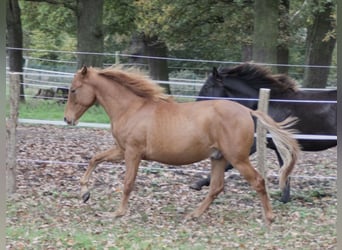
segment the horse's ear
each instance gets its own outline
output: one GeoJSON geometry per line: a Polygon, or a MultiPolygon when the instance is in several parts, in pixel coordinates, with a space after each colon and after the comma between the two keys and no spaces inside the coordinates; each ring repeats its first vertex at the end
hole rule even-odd
{"type": "Polygon", "coordinates": [[[81,73],[83,76],[87,74],[87,67],[88,66],[84,65],[81,70],[81,73]]]}
{"type": "Polygon", "coordinates": [[[214,78],[217,78],[219,74],[217,69],[214,65],[213,69],[212,74],[214,78]]]}
{"type": "Polygon", "coordinates": [[[217,80],[221,81],[222,79],[222,77],[219,73],[217,68],[215,67],[213,67],[213,69],[212,74],[215,80],[217,80]]]}

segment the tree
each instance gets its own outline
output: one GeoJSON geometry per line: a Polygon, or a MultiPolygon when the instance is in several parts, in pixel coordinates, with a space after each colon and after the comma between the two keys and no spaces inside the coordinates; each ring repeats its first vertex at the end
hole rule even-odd
{"type": "Polygon", "coordinates": [[[71,10],[76,18],[76,20],[77,51],[81,53],[77,53],[77,67],[79,68],[84,65],[91,66],[102,67],[103,56],[98,54],[103,52],[104,43],[103,24],[103,8],[104,0],[95,0],[97,1],[89,0],[27,0],[25,1],[32,2],[48,3],[56,6],[60,6],[71,10]]]}
{"type": "Polygon", "coordinates": [[[17,160],[16,155],[17,155],[16,151],[17,139],[16,140],[17,134],[17,128],[19,112],[18,113],[19,108],[20,80],[20,76],[15,74],[11,74],[9,78],[10,82],[9,87],[10,85],[9,91],[10,95],[9,100],[10,103],[9,108],[9,116],[6,122],[6,131],[7,129],[6,138],[6,156],[7,154],[6,163],[6,178],[7,180],[6,185],[7,193],[11,194],[15,193],[17,188],[16,181],[17,172],[16,170],[17,160]]]}
{"type": "Polygon", "coordinates": [[[278,23],[279,13],[278,9],[279,7],[279,0],[254,0],[254,23],[253,46],[253,60],[256,62],[272,63],[273,64],[277,63],[277,50],[279,33],[278,29],[279,29],[278,23]]]}
{"type": "MultiPolygon", "coordinates": [[[[335,20],[334,16],[335,10],[335,4],[330,1],[321,1],[315,0],[316,5],[313,9],[313,13],[314,19],[307,29],[306,50],[306,64],[310,66],[330,66],[332,58],[333,51],[335,47],[336,41],[333,31],[335,28],[335,20]]],[[[329,67],[306,67],[304,74],[303,87],[324,88],[326,85],[329,72],[329,67]]]]}
{"type": "MultiPolygon", "coordinates": [[[[33,2],[25,0],[20,0],[20,4],[22,11],[21,19],[22,17],[23,39],[23,46],[34,50],[24,52],[26,56],[35,58],[48,59],[46,60],[34,60],[28,59],[28,66],[34,66],[55,67],[56,70],[59,65],[54,62],[48,60],[55,60],[76,61],[76,54],[68,53],[60,53],[59,51],[76,51],[76,19],[74,15],[74,11],[64,6],[61,6],[44,2],[33,2]]],[[[67,69],[70,72],[75,72],[76,65],[67,69]]]]}
{"type": "MultiPolygon", "coordinates": [[[[151,37],[156,36],[167,45],[170,53],[179,53],[184,57],[200,58],[211,60],[241,60],[242,56],[242,51],[249,51],[249,45],[251,44],[252,20],[252,10],[250,1],[235,1],[231,0],[223,1],[218,0],[214,1],[198,0],[199,1],[187,0],[147,0],[141,0],[136,2],[138,9],[137,18],[136,20],[138,29],[151,37]]],[[[243,58],[248,58],[248,54],[243,58]]]]}
{"type": "MultiPolygon", "coordinates": [[[[158,59],[158,57],[161,57],[166,58],[168,54],[167,52],[168,50],[166,44],[163,42],[158,40],[158,37],[154,36],[155,37],[145,36],[144,39],[144,50],[146,55],[150,57],[148,59],[149,71],[150,77],[155,80],[167,81],[169,80],[168,71],[168,63],[167,59],[158,59]]],[[[171,94],[171,92],[169,84],[165,84],[161,83],[160,85],[164,88],[166,93],[171,94]]]]}
{"type": "MultiPolygon", "coordinates": [[[[280,0],[279,13],[279,34],[278,38],[277,55],[277,63],[285,65],[289,63],[289,51],[290,29],[290,18],[289,14],[290,6],[290,0],[280,0]]],[[[278,73],[287,74],[288,74],[288,69],[290,69],[286,66],[278,66],[277,69],[278,73]]]]}
{"type": "MultiPolygon", "coordinates": [[[[30,48],[47,48],[51,52],[40,52],[45,58],[71,60],[74,54],[69,54],[70,58],[65,58],[67,54],[52,53],[51,50],[74,50],[77,46],[79,51],[90,51],[95,52],[96,43],[91,42],[95,33],[99,35],[98,41],[104,40],[102,49],[111,53],[115,51],[126,51],[125,54],[129,54],[129,38],[134,38],[134,34],[144,34],[144,41],[140,55],[164,55],[160,57],[174,57],[223,61],[246,61],[251,60],[285,64],[289,61],[293,64],[304,64],[304,45],[306,37],[306,29],[308,20],[312,24],[316,14],[316,5],[318,1],[321,10],[322,3],[329,0],[315,0],[311,1],[301,0],[292,1],[286,0],[271,1],[267,0],[216,0],[212,1],[200,0],[122,0],[112,1],[106,0],[96,1],[100,5],[104,5],[102,16],[102,24],[97,25],[100,29],[92,28],[94,23],[99,22],[101,18],[91,21],[90,24],[82,25],[79,14],[83,12],[79,6],[87,4],[88,0],[21,0],[21,4],[30,1],[39,2],[39,8],[23,8],[25,15],[24,27],[26,32],[24,38],[35,45],[30,48]],[[78,26],[87,27],[83,31],[77,32],[78,26]],[[265,52],[269,47],[266,43],[271,44],[272,52],[265,52]],[[77,34],[85,34],[82,39],[77,38],[77,34]],[[260,58],[272,55],[272,59],[260,58]],[[256,12],[262,8],[266,8],[261,12],[256,12]],[[78,39],[79,45],[75,46],[78,39]],[[253,59],[253,47],[255,48],[253,59]]],[[[177,70],[181,67],[192,67],[196,73],[200,70],[206,71],[212,67],[211,63],[201,63],[170,60],[164,66],[157,63],[153,64],[153,60],[142,60],[149,63],[151,67],[164,67],[169,69],[163,71],[151,69],[151,76],[156,79],[167,79],[164,72],[177,70]],[[163,72],[164,76],[157,76],[157,72],[163,72]]],[[[92,7],[88,5],[87,10],[91,9],[95,16],[101,16],[94,9],[99,7],[92,7]]],[[[288,67],[278,67],[278,72],[286,73],[288,67]]],[[[106,56],[106,63],[113,63],[113,56],[106,56]]],[[[300,74],[305,70],[291,68],[300,74]]],[[[328,31],[326,38],[332,37],[332,32],[328,31]]],[[[79,61],[79,66],[85,63],[79,61]]],[[[101,50],[101,45],[96,50],[101,50]]]]}
{"type": "MultiPolygon", "coordinates": [[[[23,72],[23,55],[22,51],[23,43],[23,37],[21,21],[21,13],[19,5],[18,0],[7,0],[6,4],[6,8],[7,14],[6,13],[7,33],[7,46],[15,49],[8,49],[9,65],[9,70],[12,72],[23,72]]],[[[20,101],[25,102],[24,92],[24,88],[22,84],[20,84],[20,101]]],[[[21,74],[20,79],[20,83],[24,82],[23,81],[23,77],[21,74]]]]}
{"type": "MultiPolygon", "coordinates": [[[[242,35],[242,31],[251,30],[251,26],[248,25],[250,18],[241,18],[242,14],[237,14],[237,10],[240,9],[249,14],[248,4],[243,3],[246,1],[233,1],[177,0],[173,1],[169,0],[165,1],[159,0],[141,0],[136,2],[138,10],[136,19],[137,29],[145,34],[145,50],[148,56],[167,56],[167,53],[171,53],[175,56],[179,55],[184,58],[188,57],[212,60],[241,60],[242,51],[246,52],[244,58],[249,58],[249,49],[251,42],[250,37],[246,35],[242,35]],[[239,45],[243,42],[243,46],[239,45]]],[[[167,60],[161,60],[149,59],[150,72],[153,78],[158,79],[167,79],[166,75],[168,64],[167,60]]],[[[174,67],[178,62],[170,62],[174,67]]],[[[183,67],[187,63],[182,63],[183,67]]]]}
{"type": "MultiPolygon", "coordinates": [[[[103,25],[103,0],[78,0],[76,6],[77,28],[77,51],[82,52],[103,53],[104,42],[103,25]]],[[[79,53],[77,59],[77,68],[81,68],[83,65],[101,67],[103,66],[103,56],[97,54],[79,53]]]]}

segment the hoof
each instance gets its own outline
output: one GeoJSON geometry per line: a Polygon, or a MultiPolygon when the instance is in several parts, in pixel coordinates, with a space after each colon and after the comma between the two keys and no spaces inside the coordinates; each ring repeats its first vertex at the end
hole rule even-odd
{"type": "Polygon", "coordinates": [[[272,214],[268,216],[266,220],[267,225],[269,226],[274,222],[276,218],[274,214],[272,214]]]}
{"type": "Polygon", "coordinates": [[[286,183],[285,187],[281,190],[281,197],[280,201],[284,203],[286,203],[290,201],[291,200],[290,195],[290,178],[289,178],[286,183]]]}
{"type": "Polygon", "coordinates": [[[288,198],[283,198],[283,197],[279,200],[283,203],[287,203],[291,200],[288,198]]]}
{"type": "Polygon", "coordinates": [[[195,221],[201,216],[201,212],[200,214],[199,212],[195,210],[196,211],[194,211],[190,213],[185,216],[185,221],[195,221]]]}
{"type": "Polygon", "coordinates": [[[184,221],[185,222],[187,222],[193,220],[195,217],[192,216],[192,214],[189,214],[185,216],[184,221]]]}
{"type": "Polygon", "coordinates": [[[185,216],[184,221],[185,222],[197,222],[199,218],[200,217],[189,215],[187,216],[185,216]]]}
{"type": "Polygon", "coordinates": [[[284,192],[283,190],[280,200],[282,203],[288,203],[290,200],[290,196],[289,192],[284,192]]]}
{"type": "Polygon", "coordinates": [[[126,211],[124,210],[117,210],[119,211],[115,211],[112,215],[113,217],[117,219],[123,217],[126,213],[126,211]]]}
{"type": "Polygon", "coordinates": [[[89,200],[90,196],[90,192],[89,191],[87,192],[86,193],[82,195],[83,202],[85,203],[89,200]]]}
{"type": "Polygon", "coordinates": [[[206,178],[207,179],[202,179],[196,182],[191,184],[189,187],[192,189],[199,191],[201,190],[203,186],[209,186],[210,184],[210,179],[206,178]]]}
{"type": "Polygon", "coordinates": [[[194,190],[200,191],[202,188],[201,186],[196,183],[194,183],[189,186],[189,187],[194,190]]]}

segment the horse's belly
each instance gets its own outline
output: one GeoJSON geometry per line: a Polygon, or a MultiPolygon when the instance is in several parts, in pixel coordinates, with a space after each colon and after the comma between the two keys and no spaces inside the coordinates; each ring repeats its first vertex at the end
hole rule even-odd
{"type": "Polygon", "coordinates": [[[147,160],[152,160],[167,164],[178,165],[189,164],[200,161],[209,157],[210,156],[211,148],[209,144],[202,140],[189,140],[189,138],[184,137],[177,140],[174,138],[167,141],[159,141],[159,143],[151,144],[147,147],[146,154],[145,156],[147,160]]]}
{"type": "Polygon", "coordinates": [[[146,155],[146,160],[151,160],[166,164],[175,165],[183,165],[195,163],[205,159],[209,157],[209,153],[207,152],[193,153],[195,152],[157,152],[155,153],[150,155],[146,155]]]}

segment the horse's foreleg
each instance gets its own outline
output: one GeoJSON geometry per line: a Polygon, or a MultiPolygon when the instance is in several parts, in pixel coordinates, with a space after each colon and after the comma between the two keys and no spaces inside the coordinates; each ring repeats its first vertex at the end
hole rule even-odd
{"type": "Polygon", "coordinates": [[[274,221],[274,215],[272,211],[272,209],[268,196],[265,185],[265,182],[261,175],[252,167],[248,158],[244,161],[239,161],[241,162],[234,163],[234,166],[240,173],[249,183],[252,187],[258,194],[261,200],[261,202],[265,219],[266,220],[266,224],[269,225],[274,221]]]}
{"type": "Polygon", "coordinates": [[[211,179],[209,191],[208,195],[206,197],[199,205],[194,211],[187,216],[187,219],[196,218],[202,215],[208,208],[212,202],[224,188],[224,177],[225,167],[227,163],[227,161],[223,158],[222,158],[218,160],[214,159],[211,159],[211,179]]]}
{"type": "Polygon", "coordinates": [[[85,202],[89,199],[90,195],[89,189],[88,188],[88,184],[90,176],[93,171],[98,164],[102,162],[107,161],[113,162],[123,160],[123,151],[119,148],[115,146],[114,147],[104,152],[98,154],[93,157],[90,161],[87,169],[80,181],[81,189],[81,195],[84,202],[85,202]]]}
{"type": "Polygon", "coordinates": [[[130,153],[126,151],[125,164],[126,162],[126,171],[124,179],[124,184],[123,193],[120,205],[118,209],[114,212],[114,217],[120,217],[126,214],[128,206],[128,201],[130,194],[133,189],[140,161],[141,161],[141,157],[138,155],[134,154],[130,154],[130,153]]]}

